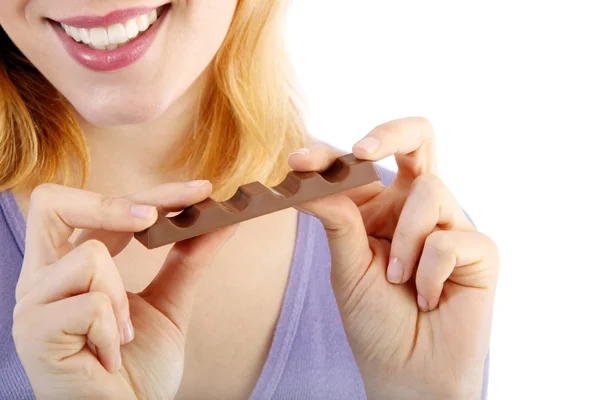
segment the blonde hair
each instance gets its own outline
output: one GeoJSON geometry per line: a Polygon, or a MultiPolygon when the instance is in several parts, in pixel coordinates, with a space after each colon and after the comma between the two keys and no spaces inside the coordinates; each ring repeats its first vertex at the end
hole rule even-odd
{"type": "MultiPolygon", "coordinates": [[[[293,150],[307,145],[308,139],[298,106],[284,47],[282,22],[287,2],[278,0],[257,1],[251,0],[240,0],[227,36],[207,71],[211,73],[212,81],[200,110],[195,128],[169,168],[185,168],[191,177],[211,180],[215,188],[214,198],[223,199],[232,195],[239,185],[257,180],[270,187],[282,180],[288,171],[287,154],[293,150]]],[[[18,188],[29,190],[42,183],[52,182],[82,187],[85,183],[90,161],[85,138],[73,115],[70,107],[62,95],[28,62],[0,27],[0,191],[18,188]]]]}

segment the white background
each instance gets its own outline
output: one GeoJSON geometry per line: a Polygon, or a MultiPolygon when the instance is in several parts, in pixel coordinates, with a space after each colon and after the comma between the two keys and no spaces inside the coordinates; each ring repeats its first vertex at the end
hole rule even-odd
{"type": "MultiPolygon", "coordinates": [[[[502,265],[494,317],[489,399],[600,399],[599,260],[599,159],[597,154],[600,102],[600,27],[597,1],[508,1],[294,0],[289,19],[289,47],[307,102],[309,126],[315,136],[347,150],[375,125],[396,118],[415,115],[428,117],[436,129],[440,174],[479,227],[496,241],[501,251],[502,265]]],[[[392,157],[382,164],[394,169],[392,157]]]]}

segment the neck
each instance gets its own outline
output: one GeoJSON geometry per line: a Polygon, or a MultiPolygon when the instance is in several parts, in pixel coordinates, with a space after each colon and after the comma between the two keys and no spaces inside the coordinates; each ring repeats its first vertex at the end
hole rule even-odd
{"type": "Polygon", "coordinates": [[[168,109],[156,119],[141,124],[113,127],[97,127],[80,118],[79,122],[85,135],[89,148],[91,163],[86,189],[112,196],[120,196],[152,187],[162,183],[186,180],[185,173],[177,170],[165,171],[164,166],[171,161],[172,155],[181,151],[184,141],[193,129],[198,114],[201,98],[199,94],[204,91],[205,79],[200,78],[168,109]]]}

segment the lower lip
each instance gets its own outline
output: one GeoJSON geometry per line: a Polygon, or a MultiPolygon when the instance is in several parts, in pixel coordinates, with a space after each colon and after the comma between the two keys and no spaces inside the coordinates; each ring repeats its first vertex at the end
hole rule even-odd
{"type": "Polygon", "coordinates": [[[157,34],[158,30],[167,16],[169,8],[165,8],[159,19],[147,30],[143,34],[119,48],[110,51],[93,49],[82,43],[74,40],[69,36],[65,32],[58,23],[53,22],[52,25],[66,49],[73,59],[85,67],[92,70],[104,72],[117,70],[125,68],[135,63],[145,55],[157,34]]]}

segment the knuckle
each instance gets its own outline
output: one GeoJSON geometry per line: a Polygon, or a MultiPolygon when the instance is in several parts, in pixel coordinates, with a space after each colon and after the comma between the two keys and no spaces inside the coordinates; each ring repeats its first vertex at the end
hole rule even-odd
{"type": "Polygon", "coordinates": [[[101,292],[90,292],[90,312],[96,319],[100,318],[108,313],[112,311],[112,305],[110,300],[108,296],[101,292]]]}
{"type": "Polygon", "coordinates": [[[358,210],[353,207],[349,205],[349,206],[341,208],[337,219],[339,225],[345,227],[351,227],[356,225],[357,221],[360,221],[360,214],[358,210]]]}
{"type": "Polygon", "coordinates": [[[111,217],[115,215],[115,210],[126,208],[130,203],[127,199],[118,197],[102,196],[99,202],[98,208],[97,212],[99,217],[108,221],[110,221],[111,217]]]}
{"type": "Polygon", "coordinates": [[[98,214],[101,216],[105,216],[110,214],[112,209],[117,205],[117,201],[118,199],[113,197],[107,196],[102,196],[99,203],[98,214]]]}
{"type": "Polygon", "coordinates": [[[444,190],[444,185],[440,178],[436,175],[432,174],[424,174],[416,177],[412,185],[412,191],[418,196],[425,198],[432,198],[436,199],[443,196],[444,190]]]}
{"type": "Polygon", "coordinates": [[[482,236],[484,242],[487,249],[488,258],[491,259],[496,267],[499,267],[500,257],[500,251],[496,242],[490,237],[482,233],[478,234],[482,236]]]}
{"type": "Polygon", "coordinates": [[[17,302],[14,308],[13,309],[13,326],[17,325],[22,319],[21,319],[25,312],[25,308],[26,308],[23,304],[23,302],[17,302]]]}
{"type": "Polygon", "coordinates": [[[429,136],[433,136],[434,130],[433,125],[431,121],[425,117],[419,116],[418,116],[410,118],[412,119],[421,126],[422,131],[425,135],[429,136]]]}
{"type": "Polygon", "coordinates": [[[15,301],[18,306],[20,301],[20,300],[24,298],[28,292],[29,287],[31,286],[30,284],[25,282],[23,277],[20,278],[15,287],[15,301]]]}
{"type": "Polygon", "coordinates": [[[100,266],[107,257],[111,257],[109,251],[105,244],[98,240],[92,239],[82,244],[79,248],[82,253],[84,258],[88,262],[84,263],[85,267],[91,268],[92,270],[96,270],[98,266],[100,266]]]}
{"type": "Polygon", "coordinates": [[[120,276],[117,271],[110,270],[114,264],[111,263],[111,256],[109,251],[105,244],[95,239],[90,239],[80,246],[84,254],[85,262],[81,264],[87,276],[91,276],[95,274],[103,274],[95,277],[103,281],[102,285],[111,285],[106,287],[109,297],[112,297],[114,305],[119,311],[129,306],[126,292],[122,290],[119,292],[113,290],[119,286],[112,286],[118,283],[111,278],[115,276],[120,276]]]}
{"type": "Polygon", "coordinates": [[[30,311],[18,303],[13,310],[13,323],[11,329],[11,334],[17,350],[19,352],[26,348],[26,344],[29,340],[31,333],[36,331],[35,326],[36,321],[40,319],[35,317],[35,315],[31,315],[30,311]]]}
{"type": "Polygon", "coordinates": [[[380,138],[382,137],[398,135],[402,133],[402,120],[395,120],[378,125],[373,129],[370,135],[380,138]]]}
{"type": "Polygon", "coordinates": [[[43,183],[34,188],[30,196],[30,206],[37,208],[42,207],[50,202],[47,200],[51,198],[56,194],[60,185],[48,183],[43,183]]]}
{"type": "Polygon", "coordinates": [[[13,310],[13,318],[12,331],[12,335],[16,342],[19,337],[21,337],[23,322],[23,311],[21,306],[20,308],[18,303],[13,310]]]}
{"type": "Polygon", "coordinates": [[[455,246],[454,242],[451,237],[447,235],[445,231],[435,231],[430,234],[427,238],[425,242],[425,247],[431,255],[437,259],[441,259],[445,258],[454,254],[454,250],[455,246]]]}
{"type": "Polygon", "coordinates": [[[332,154],[336,151],[329,146],[323,143],[317,143],[312,145],[308,148],[313,152],[316,152],[320,154],[332,154]]]}
{"type": "Polygon", "coordinates": [[[391,134],[397,134],[407,128],[411,128],[419,132],[423,136],[427,139],[432,138],[434,133],[434,129],[431,121],[424,117],[420,116],[411,116],[413,117],[400,118],[378,126],[376,129],[384,131],[391,134]]]}
{"type": "Polygon", "coordinates": [[[346,236],[352,233],[356,227],[357,221],[361,221],[361,216],[359,210],[354,207],[353,205],[343,201],[340,201],[336,207],[332,207],[325,223],[329,236],[338,239],[346,236]]]}

